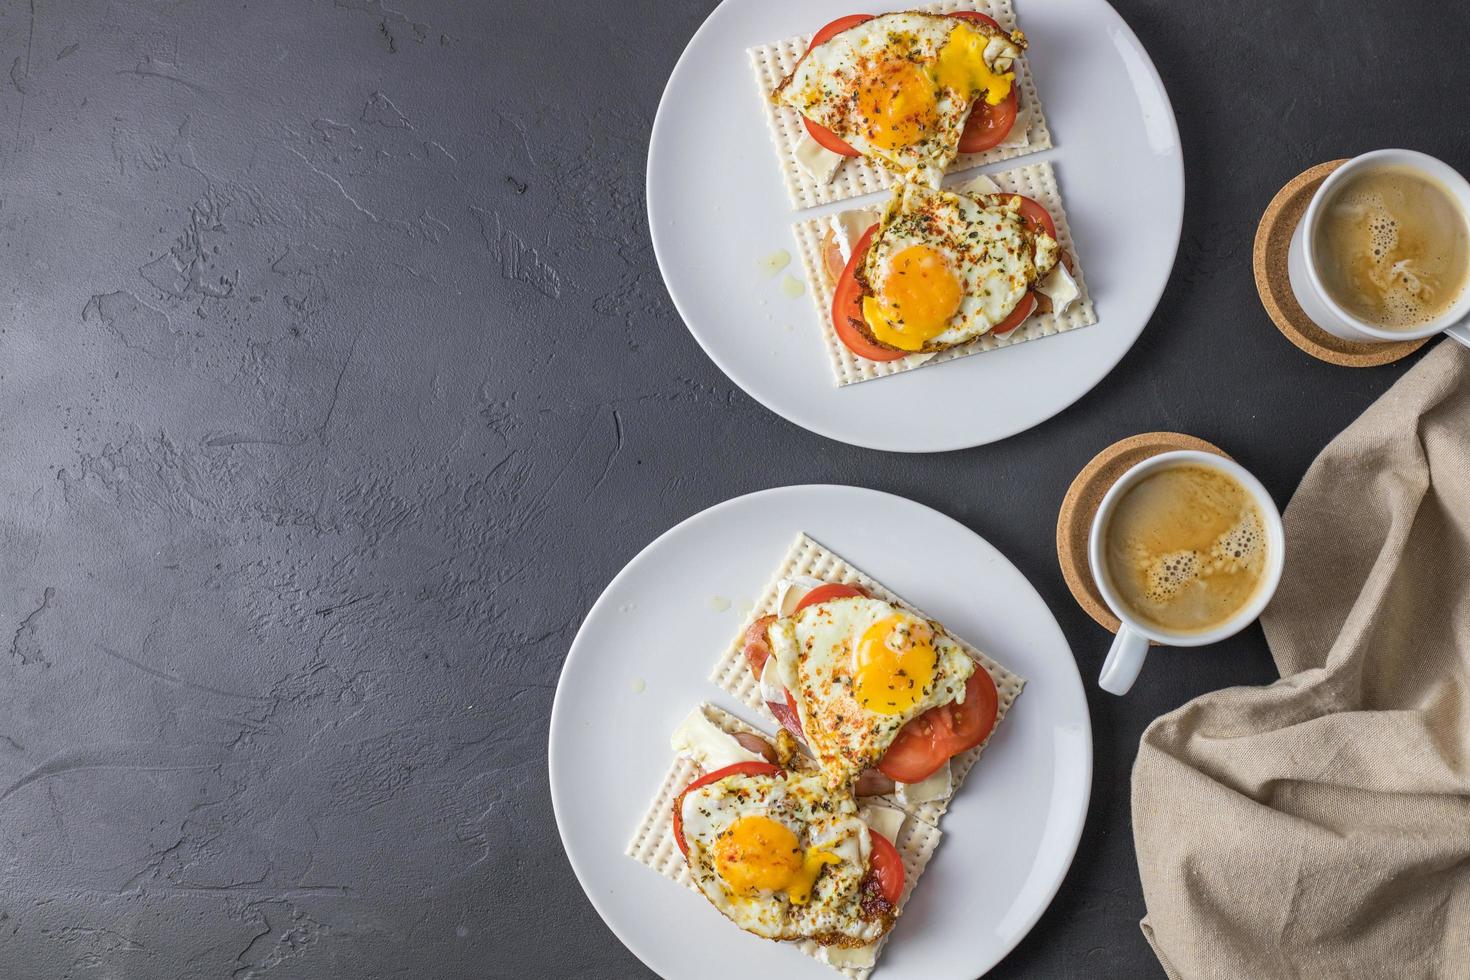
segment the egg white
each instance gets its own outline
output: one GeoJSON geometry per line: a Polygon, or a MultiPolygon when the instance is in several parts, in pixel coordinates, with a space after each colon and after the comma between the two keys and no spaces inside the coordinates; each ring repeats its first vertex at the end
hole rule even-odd
{"type": "Polygon", "coordinates": [[[790,940],[820,937],[829,942],[839,938],[853,944],[873,942],[886,930],[885,922],[861,918],[862,882],[867,873],[871,846],[869,832],[850,794],[829,792],[819,774],[787,773],[783,776],[731,776],[687,794],[681,810],[690,870],[698,888],[725,916],[747,931],[769,939],[790,940]],[[715,846],[721,834],[739,818],[752,815],[768,817],[792,830],[803,848],[819,849],[839,857],[839,863],[826,866],[817,879],[808,902],[796,906],[782,893],[737,894],[721,879],[715,858],[715,846]]]}
{"type": "Polygon", "coordinates": [[[921,348],[926,351],[941,350],[982,336],[1010,316],[1030,288],[1058,264],[1061,246],[1048,235],[1027,230],[1019,214],[1019,202],[1013,198],[978,197],[911,186],[895,196],[885,211],[864,260],[859,279],[876,295],[883,295],[894,256],[911,246],[923,245],[941,254],[963,289],[960,305],[942,332],[929,339],[921,348]]]}

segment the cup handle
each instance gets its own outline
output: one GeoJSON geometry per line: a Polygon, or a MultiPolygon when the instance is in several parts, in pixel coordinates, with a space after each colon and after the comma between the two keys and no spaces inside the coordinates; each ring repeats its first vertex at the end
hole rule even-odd
{"type": "Polygon", "coordinates": [[[1466,319],[1455,325],[1448,328],[1444,331],[1446,335],[1455,339],[1465,346],[1470,347],[1470,319],[1466,319]]]}
{"type": "Polygon", "coordinates": [[[1100,687],[1111,694],[1122,695],[1129,691],[1137,679],[1148,651],[1149,641],[1145,635],[1126,625],[1121,625],[1108,653],[1098,681],[1100,687]]]}

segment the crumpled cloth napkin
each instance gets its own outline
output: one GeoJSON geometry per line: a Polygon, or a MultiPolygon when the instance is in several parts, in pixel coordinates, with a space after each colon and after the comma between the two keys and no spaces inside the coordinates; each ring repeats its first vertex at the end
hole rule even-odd
{"type": "Polygon", "coordinates": [[[1133,830],[1148,914],[1140,926],[1172,978],[1367,978],[1470,977],[1470,350],[1447,338],[1333,441],[1313,463],[1284,513],[1287,561],[1279,592],[1261,620],[1282,680],[1263,688],[1233,688],[1210,693],[1157,720],[1144,732],[1132,777],[1133,830]]]}

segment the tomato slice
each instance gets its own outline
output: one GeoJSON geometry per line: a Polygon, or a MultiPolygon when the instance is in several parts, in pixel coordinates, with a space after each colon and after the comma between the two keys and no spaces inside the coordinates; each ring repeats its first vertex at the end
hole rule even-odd
{"type": "Polygon", "coordinates": [[[952,736],[948,726],[948,717],[933,708],[903,726],[878,764],[879,771],[900,783],[920,783],[939,769],[949,758],[946,748],[952,736]]]}
{"type": "Polygon", "coordinates": [[[841,584],[823,584],[809,591],[795,607],[796,612],[813,605],[839,598],[858,597],[866,597],[866,593],[861,589],[853,586],[841,584]]]}
{"type": "Polygon", "coordinates": [[[767,615],[759,618],[749,627],[744,637],[743,650],[754,674],[759,677],[771,652],[766,633],[767,627],[777,618],[773,615],[767,615]]]}
{"type": "MultiPolygon", "coordinates": [[[[848,157],[860,156],[857,151],[830,130],[803,116],[803,123],[809,135],[826,149],[848,157]]],[[[874,15],[868,14],[852,14],[834,20],[817,31],[808,47],[808,51],[838,34],[868,20],[873,19],[874,15]]]]}
{"type": "Polygon", "coordinates": [[[859,157],[860,153],[830,130],[803,115],[802,120],[807,133],[819,144],[830,151],[846,157],[859,157]]]}
{"type": "Polygon", "coordinates": [[[980,153],[995,147],[1006,139],[1014,126],[1019,112],[1017,90],[1013,87],[1006,97],[998,105],[991,105],[982,98],[976,101],[967,120],[958,144],[958,152],[967,154],[980,153]]]}
{"type": "Polygon", "coordinates": [[[1053,239],[1057,238],[1055,223],[1047,208],[1033,199],[1023,195],[1003,194],[988,195],[1002,203],[1014,198],[1020,200],[1020,215],[1027,230],[1033,233],[1044,232],[1053,239]]]}
{"type": "Polygon", "coordinates": [[[1036,309],[1038,302],[1034,294],[1028,291],[1007,318],[991,330],[991,334],[1002,335],[1012,331],[1028,318],[1036,309]]]}
{"type": "Polygon", "coordinates": [[[897,781],[907,783],[919,782],[933,774],[950,758],[982,743],[993,730],[998,710],[998,694],[989,673],[978,666],[967,682],[965,700],[962,704],[952,702],[932,708],[910,722],[901,729],[878,766],[880,771],[897,781]]]}
{"type": "Polygon", "coordinates": [[[967,682],[964,703],[952,702],[937,709],[946,713],[946,725],[950,733],[947,749],[951,757],[980,745],[994,729],[998,712],[998,693],[991,675],[982,667],[978,667],[967,682]]]}
{"type": "Polygon", "coordinates": [[[908,352],[894,350],[877,345],[862,334],[856,325],[865,322],[862,307],[863,291],[855,276],[855,272],[860,266],[878,227],[876,223],[860,238],[835,286],[832,313],[833,326],[843,344],[856,355],[875,361],[892,361],[907,356],[908,352]]]}
{"type": "Polygon", "coordinates": [[[894,844],[878,832],[870,830],[869,834],[871,843],[870,860],[870,871],[878,881],[881,893],[888,902],[896,907],[901,896],[905,879],[905,874],[902,860],[894,844]]]}
{"type": "Polygon", "coordinates": [[[688,847],[683,833],[682,814],[682,804],[685,797],[690,792],[733,775],[773,775],[781,771],[778,767],[768,763],[751,761],[738,763],[705,774],[688,785],[676,798],[673,808],[673,831],[677,844],[684,855],[688,856],[688,847]]]}

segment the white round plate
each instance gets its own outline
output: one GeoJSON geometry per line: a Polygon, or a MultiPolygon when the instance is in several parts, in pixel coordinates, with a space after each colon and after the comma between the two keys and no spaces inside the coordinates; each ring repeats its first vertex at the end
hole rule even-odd
{"type": "Polygon", "coordinates": [[[721,916],[703,897],[627,857],[624,851],[672,760],[669,737],[679,720],[700,701],[712,701],[765,728],[770,724],[709,683],[710,670],[744,619],[739,602],[757,598],[799,532],[806,532],[1029,680],[942,823],[944,838],[910,899],[879,962],[884,980],[973,978],[991,968],[1024,936],[1050,902],[1073,858],[1086,813],[1091,783],[1092,737],[1082,685],[1066,640],[1044,603],[1020,573],[990,545],[953,519],[904,498],[852,487],[815,485],[773,489],[733,499],[694,516],[658,538],[628,564],[591,608],[565,661],[551,716],[549,760],[551,792],[563,846],[585,892],[614,933],[654,971],[665,978],[834,978],[831,969],[790,947],[747,935],[721,916]]]}
{"type": "MultiPolygon", "coordinates": [[[[809,32],[844,14],[912,8],[907,0],[805,0],[725,0],[693,36],[670,77],[653,126],[647,173],[649,224],[658,263],[673,301],[698,342],[731,379],[762,404],[805,429],[851,444],[889,451],[945,451],[989,443],[1030,428],[1076,401],[1106,375],[1132,346],[1163,293],[1179,244],[1184,195],[1183,163],[1175,119],[1161,80],[1139,41],[1106,0],[1014,0],[1019,22],[1031,42],[1028,57],[1056,148],[987,166],[995,171],[1051,160],[1100,322],[1082,329],[841,388],[835,386],[811,296],[784,296],[780,276],[768,280],[757,271],[758,260],[782,248],[794,253],[793,222],[854,206],[851,201],[795,212],[789,204],[746,49],[809,32]]],[[[804,279],[799,257],[790,271],[804,279]]]]}

